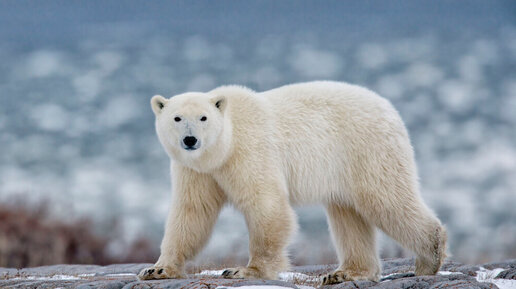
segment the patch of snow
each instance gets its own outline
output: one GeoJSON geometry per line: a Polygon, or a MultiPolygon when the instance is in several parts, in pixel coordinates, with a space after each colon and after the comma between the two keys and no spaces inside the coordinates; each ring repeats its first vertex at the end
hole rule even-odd
{"type": "Polygon", "coordinates": [[[104,276],[111,277],[123,277],[132,276],[136,276],[136,274],[132,273],[115,273],[111,274],[108,274],[104,276]]]}
{"type": "Polygon", "coordinates": [[[199,273],[195,274],[196,275],[201,275],[214,276],[218,276],[223,275],[221,274],[225,271],[223,270],[204,270],[199,273]]]}
{"type": "Polygon", "coordinates": [[[463,274],[462,272],[458,272],[446,271],[439,271],[438,274],[443,275],[456,275],[463,274]]]}
{"type": "Polygon", "coordinates": [[[392,274],[382,275],[381,279],[386,278],[387,278],[394,275],[398,274],[400,273],[390,273],[392,274]]]}
{"type": "MultiPolygon", "coordinates": [[[[214,289],[228,289],[232,288],[245,289],[283,289],[288,288],[288,287],[272,285],[250,285],[248,286],[231,287],[229,286],[219,286],[216,288],[214,289]]],[[[312,287],[304,287],[307,288],[314,288],[312,287]]]]}
{"type": "Polygon", "coordinates": [[[96,275],[96,273],[87,273],[85,274],[80,274],[77,276],[82,277],[92,277],[96,275]]]}
{"type": "MultiPolygon", "coordinates": [[[[297,272],[280,272],[278,278],[279,276],[279,280],[290,282],[294,280],[310,281],[314,281],[318,280],[318,276],[312,276],[297,272]]],[[[223,270],[204,270],[199,273],[198,273],[194,275],[220,276],[225,271],[223,270]]]]}
{"type": "Polygon", "coordinates": [[[496,278],[497,275],[503,271],[507,270],[503,268],[496,268],[492,270],[489,270],[483,267],[480,267],[480,269],[477,273],[476,280],[479,282],[486,282],[494,284],[499,288],[502,289],[515,289],[516,287],[516,280],[502,279],[496,278]]]}
{"type": "Polygon", "coordinates": [[[312,281],[316,282],[320,279],[316,276],[312,276],[297,272],[280,272],[279,275],[279,279],[283,281],[290,282],[297,280],[306,281],[312,281]]]}
{"type": "MultiPolygon", "coordinates": [[[[287,282],[299,281],[303,281],[318,282],[320,278],[316,276],[312,276],[305,274],[297,272],[280,272],[278,276],[279,280],[287,282]]],[[[220,276],[225,271],[223,270],[204,270],[199,273],[195,274],[197,276],[220,276]]],[[[312,287],[307,287],[310,288],[312,287]]]]}
{"type": "Polygon", "coordinates": [[[55,275],[51,276],[34,276],[18,277],[10,279],[12,280],[34,280],[43,281],[62,280],[80,280],[80,278],[75,276],[67,275],[55,275]]]}

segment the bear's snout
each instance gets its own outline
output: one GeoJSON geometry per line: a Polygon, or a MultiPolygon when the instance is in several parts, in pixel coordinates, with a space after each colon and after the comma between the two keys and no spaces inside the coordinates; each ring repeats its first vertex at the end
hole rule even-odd
{"type": "Polygon", "coordinates": [[[190,150],[194,150],[198,148],[194,147],[197,142],[197,138],[193,136],[186,136],[183,140],[183,144],[185,145],[185,149],[190,150]]]}

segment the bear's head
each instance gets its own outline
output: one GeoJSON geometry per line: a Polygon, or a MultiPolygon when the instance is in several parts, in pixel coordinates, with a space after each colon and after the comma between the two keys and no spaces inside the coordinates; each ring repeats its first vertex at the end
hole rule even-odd
{"type": "Polygon", "coordinates": [[[224,114],[227,102],[225,97],[203,93],[184,93],[167,99],[160,95],[154,96],[151,100],[151,106],[156,118],[156,129],[159,140],[170,157],[186,166],[199,171],[206,171],[220,165],[220,154],[224,154],[225,140],[229,139],[226,132],[231,131],[229,126],[225,120],[224,114]]]}

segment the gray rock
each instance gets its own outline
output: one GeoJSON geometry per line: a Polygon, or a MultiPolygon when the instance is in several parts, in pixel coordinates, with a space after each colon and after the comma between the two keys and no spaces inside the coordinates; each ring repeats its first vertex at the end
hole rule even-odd
{"type": "MultiPolygon", "coordinates": [[[[299,288],[294,284],[282,281],[260,280],[242,280],[224,279],[219,277],[190,275],[188,279],[174,279],[143,281],[137,280],[136,273],[153,264],[116,264],[107,266],[85,265],[56,265],[22,269],[0,268],[0,288],[36,288],[41,289],[62,287],[85,289],[89,288],[122,289],[204,288],[211,289],[218,287],[239,287],[247,285],[271,285],[289,288],[299,288]]],[[[388,259],[383,261],[383,274],[389,276],[382,278],[381,282],[362,281],[346,282],[334,285],[321,287],[334,289],[353,288],[416,288],[497,288],[494,284],[475,281],[476,271],[480,270],[480,266],[463,264],[458,262],[448,261],[442,267],[441,271],[459,272],[463,274],[440,275],[432,276],[414,276],[414,259],[406,258],[404,259],[388,259]]],[[[507,269],[499,274],[497,278],[516,279],[516,260],[492,263],[480,265],[488,269],[501,268],[507,269]]],[[[337,265],[295,266],[292,271],[298,272],[312,276],[319,276],[334,271],[337,265]]],[[[319,287],[312,281],[308,280],[301,285],[319,287]]]]}
{"type": "Polygon", "coordinates": [[[516,280],[516,268],[511,268],[509,269],[508,269],[499,273],[497,276],[497,278],[507,279],[511,279],[516,280]]]}
{"type": "Polygon", "coordinates": [[[257,285],[261,285],[278,286],[288,288],[298,288],[296,285],[282,281],[270,280],[244,280],[246,281],[235,282],[237,283],[233,283],[229,286],[234,287],[248,286],[257,285]]]}
{"type": "Polygon", "coordinates": [[[395,259],[387,259],[383,260],[382,265],[382,274],[385,275],[393,274],[398,273],[405,273],[414,272],[415,268],[415,259],[413,258],[397,258],[395,259]]]}
{"type": "Polygon", "coordinates": [[[516,259],[511,259],[513,260],[508,260],[501,262],[496,262],[488,263],[481,265],[483,267],[487,269],[504,268],[508,269],[511,268],[516,268],[516,259]]]}
{"type": "Polygon", "coordinates": [[[81,284],[77,284],[75,288],[78,289],[91,289],[95,288],[106,289],[118,289],[123,288],[126,284],[131,282],[131,280],[112,280],[114,281],[106,280],[101,280],[97,281],[89,282],[81,284]]]}
{"type": "Polygon", "coordinates": [[[94,265],[52,265],[48,266],[34,267],[29,268],[25,268],[18,270],[18,273],[23,276],[42,276],[65,275],[71,275],[84,274],[98,272],[102,266],[94,265]]]}

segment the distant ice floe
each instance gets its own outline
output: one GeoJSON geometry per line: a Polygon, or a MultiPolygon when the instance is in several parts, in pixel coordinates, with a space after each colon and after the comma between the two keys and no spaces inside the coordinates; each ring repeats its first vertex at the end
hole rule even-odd
{"type": "Polygon", "coordinates": [[[309,78],[333,78],[339,73],[343,65],[343,61],[338,54],[332,52],[307,46],[299,46],[294,48],[293,54],[289,57],[289,62],[292,68],[298,73],[304,77],[309,78]]]}
{"type": "Polygon", "coordinates": [[[216,87],[216,81],[215,77],[211,75],[206,73],[202,73],[193,77],[189,82],[188,86],[187,91],[208,91],[216,87]]]}
{"type": "Polygon", "coordinates": [[[29,54],[26,60],[25,67],[25,75],[29,77],[39,78],[50,77],[63,72],[63,65],[65,61],[63,53],[58,51],[41,49],[43,50],[37,50],[29,54]]]}
{"type": "Polygon", "coordinates": [[[375,43],[368,43],[361,45],[358,49],[356,57],[359,63],[364,67],[368,69],[379,69],[388,62],[388,55],[385,50],[383,45],[375,43]]]}
{"type": "Polygon", "coordinates": [[[133,120],[138,118],[142,112],[142,108],[132,95],[120,95],[118,96],[114,96],[109,99],[105,105],[98,114],[96,126],[111,129],[129,123],[133,120]]]}
{"type": "Polygon", "coordinates": [[[29,108],[31,111],[30,116],[36,126],[45,131],[53,132],[60,131],[67,129],[70,122],[70,115],[68,111],[58,104],[50,103],[45,104],[30,106],[29,108]]]}

